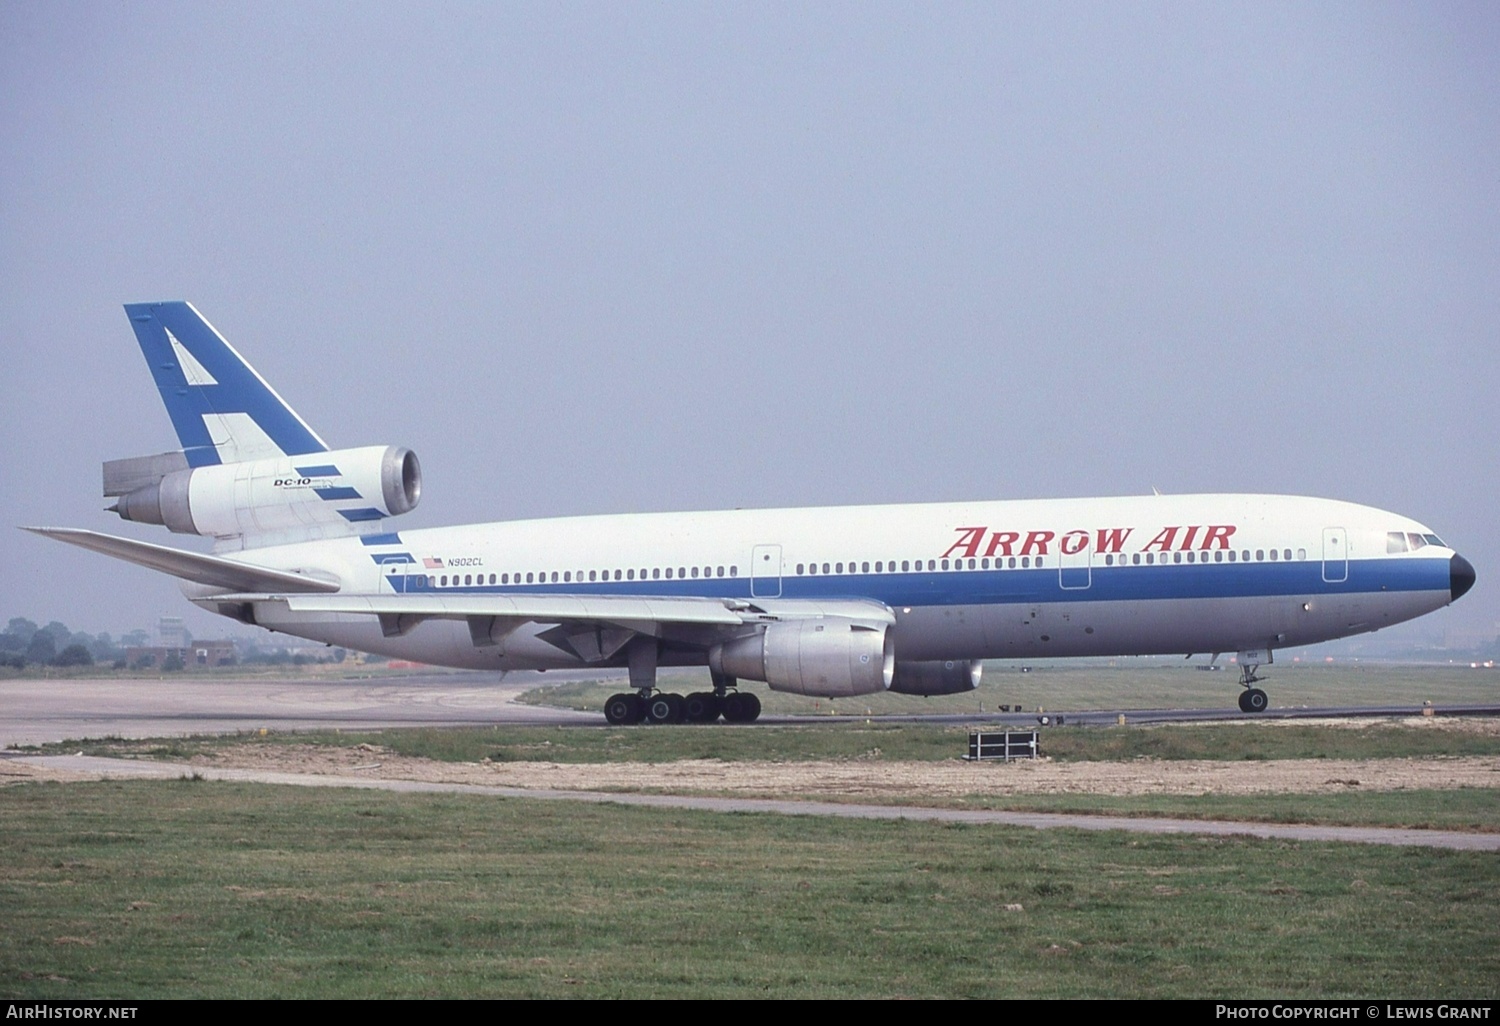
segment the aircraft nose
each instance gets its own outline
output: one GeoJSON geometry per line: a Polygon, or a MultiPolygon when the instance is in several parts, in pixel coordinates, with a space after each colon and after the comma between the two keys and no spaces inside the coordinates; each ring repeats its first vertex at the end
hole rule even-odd
{"type": "Polygon", "coordinates": [[[1450,588],[1451,600],[1457,600],[1471,589],[1476,580],[1476,573],[1471,563],[1462,556],[1454,554],[1450,561],[1450,588]]]}

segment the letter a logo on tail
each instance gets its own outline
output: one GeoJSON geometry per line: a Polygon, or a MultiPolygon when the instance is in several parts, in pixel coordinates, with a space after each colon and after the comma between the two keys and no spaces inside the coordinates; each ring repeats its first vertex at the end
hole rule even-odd
{"type": "Polygon", "coordinates": [[[195,467],[328,451],[327,445],[191,304],[183,302],[127,304],[126,311],[190,466],[195,467]]]}

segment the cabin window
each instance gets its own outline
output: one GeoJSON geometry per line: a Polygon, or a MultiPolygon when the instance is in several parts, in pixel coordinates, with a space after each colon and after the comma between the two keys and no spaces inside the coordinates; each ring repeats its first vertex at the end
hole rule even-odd
{"type": "Polygon", "coordinates": [[[440,580],[440,586],[446,587],[448,582],[447,575],[443,575],[440,580]]]}
{"type": "Polygon", "coordinates": [[[665,578],[669,580],[673,578],[673,568],[667,567],[665,570],[665,578]]]}
{"type": "Polygon", "coordinates": [[[626,576],[628,580],[635,580],[635,570],[632,568],[626,571],[626,576]]]}
{"type": "Polygon", "coordinates": [[[949,562],[946,558],[941,561],[941,566],[944,571],[949,570],[949,562]]]}
{"type": "Polygon", "coordinates": [[[1292,557],[1292,552],[1289,548],[1284,550],[1283,555],[1284,560],[1290,561],[1292,557]]]}
{"type": "Polygon", "coordinates": [[[1297,551],[1297,556],[1298,560],[1304,560],[1307,558],[1306,554],[1306,550],[1303,548],[1299,548],[1297,551]]]}
{"type": "Polygon", "coordinates": [[[1017,561],[1016,557],[1012,556],[1008,557],[1007,566],[1010,569],[1014,569],[1017,565],[1017,561]]]}
{"type": "Polygon", "coordinates": [[[653,568],[651,576],[653,580],[660,579],[660,568],[653,568]]]}
{"type": "Polygon", "coordinates": [[[694,566],[691,571],[691,575],[693,579],[698,578],[699,574],[699,568],[696,566],[694,566]]]}
{"type": "Polygon", "coordinates": [[[870,573],[870,564],[866,561],[861,563],[861,573],[870,573]]]}
{"type": "Polygon", "coordinates": [[[879,573],[883,572],[883,561],[877,561],[875,565],[875,572],[879,573]]]}
{"type": "Polygon", "coordinates": [[[729,576],[732,578],[737,577],[737,565],[731,565],[729,568],[729,576]]]}
{"type": "Polygon", "coordinates": [[[797,575],[803,575],[805,571],[805,564],[800,563],[796,565],[796,569],[795,571],[797,575]]]}
{"type": "Polygon", "coordinates": [[[1255,559],[1258,561],[1263,561],[1265,557],[1264,554],[1264,550],[1256,550],[1255,555],[1255,559]]]}
{"type": "Polygon", "coordinates": [[[910,567],[909,566],[909,561],[903,560],[901,563],[901,570],[904,572],[908,572],[910,567]]]}
{"type": "Polygon", "coordinates": [[[1271,560],[1275,562],[1278,558],[1278,550],[1271,549],[1269,555],[1271,560]]]}
{"type": "Polygon", "coordinates": [[[1214,560],[1217,564],[1217,562],[1223,562],[1224,554],[1222,550],[1216,550],[1214,553],[1214,560]]]}
{"type": "Polygon", "coordinates": [[[841,562],[835,564],[835,572],[839,574],[843,573],[844,564],[841,562]]]}

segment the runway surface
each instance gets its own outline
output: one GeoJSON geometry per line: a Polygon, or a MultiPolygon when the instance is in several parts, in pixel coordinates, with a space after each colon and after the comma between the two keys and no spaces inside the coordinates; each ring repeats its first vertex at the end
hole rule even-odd
{"type": "MultiPolygon", "coordinates": [[[[517,674],[501,681],[487,674],[440,673],[411,676],[297,680],[244,678],[20,679],[0,682],[0,749],[72,739],[115,737],[142,738],[268,730],[282,731],[513,724],[605,726],[602,714],[528,705],[515,701],[525,691],[566,678],[565,674],[517,674]]],[[[1159,709],[1048,711],[1050,724],[1103,725],[1116,723],[1121,715],[1134,724],[1213,720],[1422,715],[1421,705],[1396,706],[1284,708],[1251,715],[1232,710],[1159,709]]],[[[881,721],[1033,727],[1039,722],[1036,713],[965,713],[880,716],[881,721]]],[[[810,717],[762,717],[762,724],[861,722],[866,716],[822,716],[810,717]]],[[[1443,706],[1435,710],[1443,715],[1500,715],[1500,704],[1443,706]]]]}

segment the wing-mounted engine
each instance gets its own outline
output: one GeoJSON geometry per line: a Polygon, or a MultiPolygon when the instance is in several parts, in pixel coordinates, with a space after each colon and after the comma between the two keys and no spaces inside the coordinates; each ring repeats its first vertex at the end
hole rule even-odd
{"type": "Polygon", "coordinates": [[[164,525],[174,532],[219,538],[254,537],[258,543],[301,540],[365,533],[385,517],[410,512],[421,498],[421,470],[416,455],[407,448],[375,446],[195,467],[190,467],[181,452],[104,463],[104,495],[119,498],[111,509],[125,520],[164,525]]]}
{"type": "Polygon", "coordinates": [[[710,669],[722,675],[766,682],[772,689],[817,697],[846,697],[883,691],[891,685],[896,666],[893,639],[885,623],[864,622],[837,617],[820,617],[771,623],[759,633],[714,646],[709,655],[710,669]]]}

